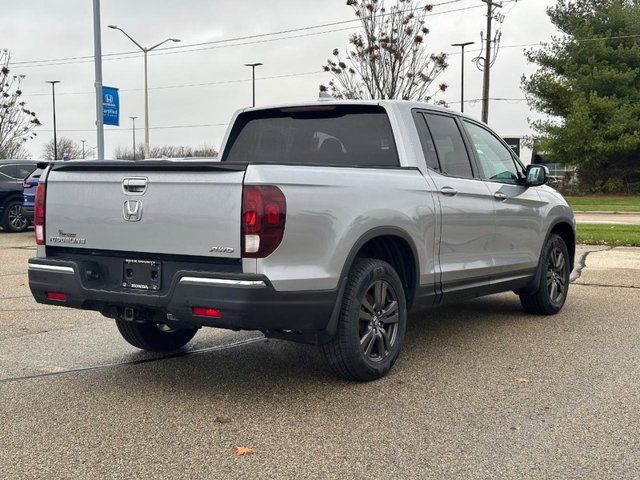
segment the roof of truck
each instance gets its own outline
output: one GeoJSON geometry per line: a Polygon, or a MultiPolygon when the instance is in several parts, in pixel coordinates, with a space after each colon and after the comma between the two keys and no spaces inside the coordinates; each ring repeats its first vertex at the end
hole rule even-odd
{"type": "Polygon", "coordinates": [[[478,120],[473,117],[451,109],[423,102],[402,100],[352,100],[330,99],[323,98],[313,101],[293,102],[246,108],[241,110],[242,112],[286,108],[326,105],[377,105],[384,106],[391,105],[405,109],[420,109],[444,112],[475,120],[478,120]]]}

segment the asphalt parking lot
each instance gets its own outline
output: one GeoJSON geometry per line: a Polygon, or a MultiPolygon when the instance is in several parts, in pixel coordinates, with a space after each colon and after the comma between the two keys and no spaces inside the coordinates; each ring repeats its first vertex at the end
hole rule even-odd
{"type": "Polygon", "coordinates": [[[97,314],[35,304],[29,295],[25,262],[33,254],[32,233],[16,235],[0,234],[0,478],[575,478],[640,478],[640,249],[623,248],[590,252],[586,265],[571,288],[567,306],[554,318],[524,315],[514,294],[503,294],[476,300],[458,306],[412,315],[405,348],[390,376],[370,384],[349,383],[332,378],[315,348],[262,339],[259,334],[211,330],[199,332],[187,353],[169,358],[138,352],[121,339],[113,323],[97,314]],[[234,456],[235,447],[251,448],[253,455],[234,456]]]}

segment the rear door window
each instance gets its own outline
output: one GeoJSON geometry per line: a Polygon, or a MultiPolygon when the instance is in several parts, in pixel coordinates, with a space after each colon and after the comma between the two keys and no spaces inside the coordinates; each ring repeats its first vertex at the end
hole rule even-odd
{"type": "Polygon", "coordinates": [[[271,109],[239,114],[230,135],[221,161],[240,163],[307,164],[318,165],[370,167],[396,167],[400,165],[393,134],[387,114],[382,107],[362,105],[352,106],[318,106],[271,109]]]}
{"type": "Polygon", "coordinates": [[[425,113],[425,117],[436,150],[441,173],[451,176],[465,178],[473,178],[473,173],[468,153],[463,140],[462,135],[454,118],[448,116],[425,113]]]}

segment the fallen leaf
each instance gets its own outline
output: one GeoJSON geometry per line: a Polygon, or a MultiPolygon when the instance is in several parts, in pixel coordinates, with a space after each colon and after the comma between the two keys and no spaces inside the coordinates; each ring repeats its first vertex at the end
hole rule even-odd
{"type": "Polygon", "coordinates": [[[516,377],[515,376],[515,381],[520,384],[528,383],[529,382],[528,378],[520,376],[516,377]]]}
{"type": "Polygon", "coordinates": [[[235,447],[232,452],[236,457],[252,455],[254,453],[253,449],[252,449],[248,447],[235,447]]]}
{"type": "Polygon", "coordinates": [[[223,424],[228,423],[232,421],[232,418],[228,415],[220,415],[215,418],[216,423],[217,422],[223,424]]]}

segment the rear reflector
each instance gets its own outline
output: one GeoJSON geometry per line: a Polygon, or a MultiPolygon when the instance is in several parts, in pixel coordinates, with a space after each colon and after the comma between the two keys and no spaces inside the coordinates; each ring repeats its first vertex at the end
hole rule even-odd
{"type": "Polygon", "coordinates": [[[49,300],[60,301],[64,302],[67,300],[67,296],[65,293],[57,292],[46,292],[46,298],[49,300]]]}
{"type": "Polygon", "coordinates": [[[219,318],[221,317],[221,313],[220,310],[212,308],[204,307],[192,307],[192,311],[193,315],[200,316],[219,318]]]}

